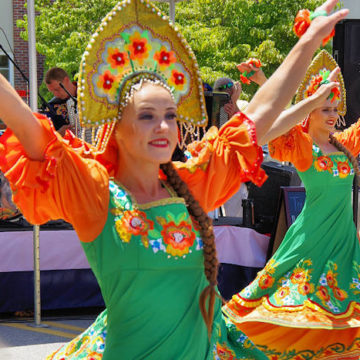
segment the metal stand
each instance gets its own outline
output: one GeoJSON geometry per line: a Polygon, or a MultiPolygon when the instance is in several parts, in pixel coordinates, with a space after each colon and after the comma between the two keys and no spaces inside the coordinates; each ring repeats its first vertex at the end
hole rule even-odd
{"type": "MultiPolygon", "coordinates": [[[[29,54],[29,67],[30,89],[30,106],[33,112],[37,112],[37,68],[36,53],[35,42],[36,44],[35,35],[35,21],[34,0],[28,0],[27,6],[28,26],[28,32],[29,40],[28,38],[29,54]]],[[[40,285],[40,254],[39,231],[39,226],[34,224],[33,233],[33,243],[34,265],[34,319],[35,323],[34,326],[41,326],[41,308],[40,285]]]]}

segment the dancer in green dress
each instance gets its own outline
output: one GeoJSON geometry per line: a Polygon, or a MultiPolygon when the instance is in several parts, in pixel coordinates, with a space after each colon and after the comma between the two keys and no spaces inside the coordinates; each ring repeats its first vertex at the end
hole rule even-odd
{"type": "MultiPolygon", "coordinates": [[[[230,301],[224,308],[224,312],[237,328],[245,332],[255,344],[267,354],[273,353],[279,359],[358,359],[360,355],[360,247],[353,219],[351,200],[354,172],[360,175],[356,158],[360,151],[360,121],[341,133],[333,134],[339,115],[344,115],[346,111],[344,82],[340,75],[341,94],[336,91],[318,108],[310,113],[301,125],[297,125],[285,135],[271,141],[269,147],[271,156],[281,161],[290,161],[295,165],[306,190],[306,200],[303,210],[286,234],[278,250],[253,282],[230,301]]],[[[324,49],[314,60],[297,94],[297,101],[310,98],[329,74],[338,65],[324,49]]]]}
{"type": "MultiPolygon", "coordinates": [[[[46,118],[33,115],[11,87],[0,77],[0,115],[9,128],[1,138],[0,166],[11,183],[15,201],[30,222],[39,223],[52,219],[63,218],[73,224],[102,291],[107,310],[87,332],[54,355],[54,359],[174,359],[261,359],[266,357],[244,335],[221,316],[221,301],[216,295],[216,278],[217,262],[211,221],[205,213],[219,206],[236,192],[243,181],[252,181],[260,186],[266,177],[260,167],[262,152],[258,144],[295,91],[318,44],[348,12],[342,11],[327,17],[321,16],[314,20],[309,29],[268,83],[264,85],[248,106],[245,114],[237,114],[221,129],[211,128],[203,138],[190,144],[188,148],[193,157],[185,163],[171,163],[170,159],[177,142],[179,122],[182,142],[197,136],[199,128],[207,124],[201,81],[194,56],[183,38],[151,4],[144,0],[128,0],[119,4],[108,14],[90,41],[82,60],[78,87],[79,115],[82,124],[98,129],[95,147],[77,143],[76,139],[58,136],[46,118]],[[31,135],[37,133],[36,143],[31,135]],[[103,339],[106,332],[105,351],[103,339]]],[[[329,13],[336,4],[336,0],[329,0],[322,6],[329,13]]],[[[334,84],[327,84],[319,93],[326,98],[334,84]]]]}

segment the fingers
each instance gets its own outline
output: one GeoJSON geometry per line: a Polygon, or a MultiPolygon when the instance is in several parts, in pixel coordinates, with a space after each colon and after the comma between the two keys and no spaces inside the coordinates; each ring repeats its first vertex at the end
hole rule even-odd
{"type": "Polygon", "coordinates": [[[320,98],[325,100],[329,96],[331,92],[334,87],[339,87],[339,84],[336,82],[332,81],[327,84],[321,85],[320,88],[314,93],[320,98]]]}
{"type": "Polygon", "coordinates": [[[327,11],[328,15],[332,11],[338,2],[338,0],[326,0],[322,5],[317,8],[316,9],[315,11],[323,10],[327,11]]]}
{"type": "Polygon", "coordinates": [[[242,63],[237,65],[237,69],[241,72],[247,71],[248,72],[252,70],[252,66],[251,66],[248,64],[244,62],[242,63]]]}
{"type": "Polygon", "coordinates": [[[336,23],[342,20],[348,15],[349,11],[349,9],[343,9],[341,10],[336,12],[328,17],[329,22],[333,23],[333,25],[334,27],[336,23]]]}
{"type": "Polygon", "coordinates": [[[336,81],[336,79],[338,75],[340,72],[340,68],[338,67],[336,67],[330,74],[328,78],[329,81],[332,82],[336,81]]]}

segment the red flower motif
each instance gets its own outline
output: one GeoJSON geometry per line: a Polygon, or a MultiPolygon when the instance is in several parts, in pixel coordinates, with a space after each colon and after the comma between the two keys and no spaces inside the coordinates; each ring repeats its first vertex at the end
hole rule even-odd
{"type": "Polygon", "coordinates": [[[118,67],[122,67],[127,64],[128,60],[128,55],[124,52],[120,52],[118,48],[109,48],[108,52],[109,54],[108,59],[107,59],[113,69],[115,69],[118,67]]]}
{"type": "Polygon", "coordinates": [[[173,51],[167,51],[165,47],[163,45],[160,50],[154,54],[154,60],[156,60],[161,68],[164,68],[170,66],[171,64],[176,62],[176,59],[173,51]]]}
{"type": "Polygon", "coordinates": [[[147,239],[148,232],[154,228],[154,222],[146,218],[146,213],[138,210],[129,210],[124,212],[123,217],[115,222],[115,227],[121,239],[126,243],[130,242],[132,235],[141,235],[141,240],[145,247],[148,247],[148,237],[147,239]]]}
{"type": "Polygon", "coordinates": [[[332,271],[330,270],[329,270],[326,275],[326,279],[329,287],[332,288],[336,286],[337,286],[337,282],[336,277],[332,271]]]}
{"type": "Polygon", "coordinates": [[[104,90],[110,90],[112,86],[115,79],[114,75],[111,74],[109,70],[106,70],[104,74],[99,76],[99,80],[104,90]]]}
{"type": "Polygon", "coordinates": [[[186,79],[184,74],[175,70],[172,70],[172,73],[169,81],[170,83],[170,84],[174,85],[177,90],[182,90],[186,82],[186,79]]]}
{"type": "Polygon", "coordinates": [[[301,284],[298,286],[298,290],[300,294],[305,296],[306,295],[313,292],[314,290],[314,285],[307,282],[303,284],[301,284]]]}
{"type": "Polygon", "coordinates": [[[217,343],[216,348],[216,353],[221,360],[234,360],[235,358],[235,353],[224,344],[221,344],[217,343]]]}
{"type": "Polygon", "coordinates": [[[335,298],[341,301],[344,301],[347,297],[348,296],[346,292],[343,290],[337,287],[336,287],[332,289],[333,291],[333,295],[334,293],[335,298]]]}
{"type": "Polygon", "coordinates": [[[271,276],[267,274],[265,274],[261,276],[259,280],[259,284],[260,288],[265,289],[269,288],[270,287],[274,284],[274,278],[271,276]]]}
{"type": "Polygon", "coordinates": [[[337,164],[337,166],[339,173],[339,177],[344,178],[346,178],[349,174],[351,170],[350,166],[349,165],[346,161],[342,162],[339,161],[337,164]]]}
{"type": "Polygon", "coordinates": [[[317,294],[317,296],[321,299],[326,302],[330,300],[330,296],[328,292],[327,288],[323,287],[325,286],[320,286],[316,294],[317,294]]]}
{"type": "Polygon", "coordinates": [[[338,87],[334,87],[333,89],[332,87],[331,94],[331,103],[332,103],[337,100],[340,100],[340,94],[341,94],[339,89],[338,87]]]}
{"type": "Polygon", "coordinates": [[[310,11],[306,9],[304,9],[299,11],[295,18],[294,26],[293,29],[295,33],[298,37],[301,37],[307,30],[310,25],[311,22],[310,17],[310,11]]]}
{"type": "Polygon", "coordinates": [[[262,67],[261,61],[255,58],[251,58],[246,62],[250,65],[254,65],[253,66],[258,68],[262,67]]]}
{"type": "Polygon", "coordinates": [[[174,256],[181,256],[188,253],[190,248],[193,244],[196,236],[192,230],[192,226],[189,222],[183,221],[177,225],[173,220],[171,222],[164,224],[161,233],[163,237],[164,241],[168,246],[167,248],[167,252],[174,256]]]}
{"type": "Polygon", "coordinates": [[[314,94],[319,87],[321,82],[323,79],[324,78],[320,75],[318,75],[312,77],[309,85],[307,89],[306,90],[306,97],[308,97],[314,94]]]}
{"type": "Polygon", "coordinates": [[[317,171],[329,171],[331,174],[332,170],[333,164],[332,159],[327,156],[321,156],[314,162],[314,166],[317,171]]]}
{"type": "Polygon", "coordinates": [[[183,80],[185,79],[184,74],[183,74],[179,72],[174,71],[172,75],[173,75],[174,83],[177,85],[183,85],[185,81],[183,80]]]}
{"type": "Polygon", "coordinates": [[[138,31],[136,31],[131,35],[129,39],[129,43],[125,46],[125,50],[129,51],[131,60],[137,60],[141,66],[142,65],[143,65],[144,60],[149,56],[149,53],[152,47],[151,46],[148,42],[147,38],[146,37],[141,35],[138,31]]]}
{"type": "Polygon", "coordinates": [[[251,84],[251,81],[245,76],[241,74],[240,77],[240,81],[243,83],[248,85],[251,84]]]}

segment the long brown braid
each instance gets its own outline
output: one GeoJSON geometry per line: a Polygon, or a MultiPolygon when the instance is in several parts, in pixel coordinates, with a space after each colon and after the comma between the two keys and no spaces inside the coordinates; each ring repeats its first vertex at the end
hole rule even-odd
{"type": "Polygon", "coordinates": [[[205,274],[209,284],[200,294],[199,303],[201,312],[208,330],[208,335],[210,339],[213,321],[215,300],[216,299],[217,293],[215,288],[217,284],[217,276],[218,262],[216,253],[215,240],[213,229],[212,221],[191,193],[187,185],[180,177],[174,168],[171,162],[161,165],[161,168],[167,177],[167,181],[172,187],[174,189],[178,196],[184,198],[186,204],[188,208],[189,214],[193,217],[200,227],[200,232],[203,243],[203,247],[205,274]],[[206,303],[208,297],[209,301],[208,309],[206,309],[206,303]]]}
{"type": "Polygon", "coordinates": [[[344,153],[348,158],[352,165],[354,169],[357,180],[358,184],[359,183],[360,177],[360,171],[358,162],[354,155],[341,143],[331,134],[329,136],[329,142],[334,146],[340,151],[344,153]]]}

